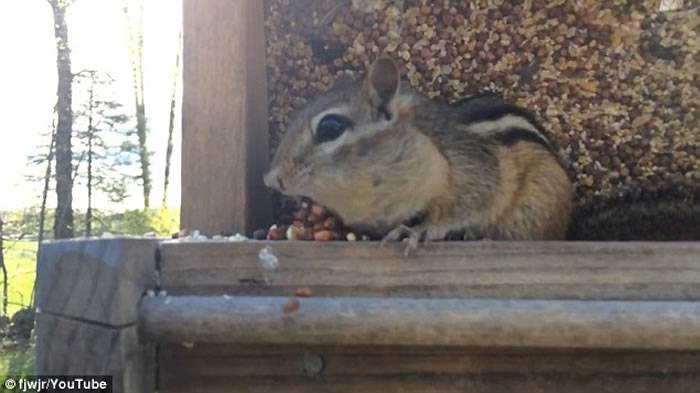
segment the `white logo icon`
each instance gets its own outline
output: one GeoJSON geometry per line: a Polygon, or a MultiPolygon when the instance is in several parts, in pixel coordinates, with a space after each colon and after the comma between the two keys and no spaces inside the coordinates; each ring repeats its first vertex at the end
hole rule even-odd
{"type": "Polygon", "coordinates": [[[5,388],[12,390],[16,387],[16,382],[14,379],[10,378],[6,380],[4,384],[5,388]]]}

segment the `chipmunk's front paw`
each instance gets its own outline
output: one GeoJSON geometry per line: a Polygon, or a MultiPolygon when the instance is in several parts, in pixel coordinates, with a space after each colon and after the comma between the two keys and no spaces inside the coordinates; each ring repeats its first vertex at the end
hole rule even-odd
{"type": "Polygon", "coordinates": [[[427,234],[427,230],[421,226],[412,228],[402,224],[390,231],[381,241],[380,246],[384,247],[387,242],[400,240],[405,237],[407,245],[404,250],[404,255],[409,256],[412,250],[417,249],[421,240],[424,240],[426,244],[428,243],[427,234]]]}
{"type": "Polygon", "coordinates": [[[393,229],[383,237],[380,243],[380,247],[385,247],[388,242],[398,241],[404,237],[409,236],[411,232],[411,228],[405,225],[401,224],[393,229]]]}

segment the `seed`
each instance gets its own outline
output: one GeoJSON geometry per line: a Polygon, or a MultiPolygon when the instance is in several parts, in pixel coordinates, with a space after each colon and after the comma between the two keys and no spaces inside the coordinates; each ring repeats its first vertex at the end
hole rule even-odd
{"type": "Polygon", "coordinates": [[[315,232],[312,238],[316,241],[329,241],[333,240],[335,236],[333,232],[328,230],[320,230],[322,231],[315,232]]]}
{"type": "Polygon", "coordinates": [[[337,219],[334,217],[330,216],[325,219],[323,223],[323,227],[329,230],[335,230],[338,226],[337,219]]]}
{"type": "Polygon", "coordinates": [[[327,214],[327,209],[324,207],[320,205],[314,204],[311,208],[311,213],[321,218],[325,217],[327,214]]]}
{"type": "Polygon", "coordinates": [[[283,312],[286,314],[294,313],[300,309],[300,303],[298,299],[291,298],[287,300],[283,306],[283,312]]]}
{"type": "Polygon", "coordinates": [[[286,238],[286,234],[287,228],[286,226],[282,226],[272,225],[269,229],[267,235],[267,239],[270,240],[285,240],[286,238]]]}
{"type": "Polygon", "coordinates": [[[295,294],[298,297],[308,297],[312,296],[312,292],[311,288],[307,287],[301,287],[296,289],[295,294]]]}
{"type": "Polygon", "coordinates": [[[259,229],[255,231],[254,230],[253,237],[256,240],[265,240],[267,236],[267,232],[263,229],[259,229]]]}
{"type": "Polygon", "coordinates": [[[286,232],[286,236],[287,240],[293,241],[300,240],[307,240],[305,234],[306,236],[306,231],[304,227],[300,227],[295,225],[292,225],[287,228],[286,232]]]}

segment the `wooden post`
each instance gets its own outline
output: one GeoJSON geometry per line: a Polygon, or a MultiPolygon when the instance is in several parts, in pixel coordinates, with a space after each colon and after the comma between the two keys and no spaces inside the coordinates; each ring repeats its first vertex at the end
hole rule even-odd
{"type": "Polygon", "coordinates": [[[267,88],[266,79],[263,0],[185,0],[183,14],[184,41],[183,64],[184,94],[183,99],[182,176],[181,227],[193,230],[197,229],[211,235],[226,232],[249,233],[270,223],[270,197],[261,180],[268,164],[267,88]]]}
{"type": "Polygon", "coordinates": [[[112,375],[114,393],[153,393],[155,385],[155,346],[151,343],[142,342],[139,337],[137,323],[138,304],[146,289],[156,287],[156,239],[102,239],[98,240],[70,240],[43,244],[37,274],[36,373],[40,375],[112,375]]]}

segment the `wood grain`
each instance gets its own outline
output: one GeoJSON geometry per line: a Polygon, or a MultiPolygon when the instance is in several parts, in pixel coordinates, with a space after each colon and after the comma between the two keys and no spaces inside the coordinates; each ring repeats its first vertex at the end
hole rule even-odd
{"type": "Polygon", "coordinates": [[[36,369],[37,375],[112,375],[115,393],[152,393],[155,382],[155,344],[141,341],[137,332],[138,304],[145,291],[156,287],[156,263],[157,239],[116,238],[93,240],[65,240],[43,244],[37,272],[36,369]]]}
{"type": "Polygon", "coordinates": [[[318,378],[241,378],[213,377],[185,380],[174,374],[166,374],[161,380],[161,392],[170,393],[231,393],[347,393],[351,392],[368,393],[542,393],[697,393],[700,388],[700,377],[696,375],[675,375],[671,376],[645,375],[617,377],[613,376],[579,377],[562,376],[520,375],[516,376],[508,375],[485,377],[472,376],[432,377],[418,375],[401,377],[340,377],[318,378]]]}
{"type": "Polygon", "coordinates": [[[541,393],[639,392],[643,393],[696,392],[700,385],[700,352],[673,351],[669,352],[586,350],[546,350],[534,348],[505,348],[499,349],[426,347],[258,345],[251,346],[212,344],[197,344],[187,347],[176,344],[161,345],[159,360],[161,366],[160,387],[162,392],[233,392],[454,392],[499,393],[508,392],[541,393]],[[308,376],[304,369],[304,359],[310,355],[322,358],[323,368],[320,375],[308,376]]]}
{"type": "Polygon", "coordinates": [[[156,286],[156,254],[158,241],[154,239],[122,238],[113,239],[79,240],[66,240],[46,243],[42,245],[37,274],[37,286],[36,307],[43,313],[65,316],[112,327],[119,327],[135,324],[137,320],[138,303],[145,290],[156,286]]]}
{"type": "Polygon", "coordinates": [[[37,313],[35,373],[39,375],[111,375],[113,380],[113,393],[152,393],[155,385],[156,352],[154,344],[140,341],[136,326],[121,328],[109,328],[57,316],[37,313]]]}
{"type": "Polygon", "coordinates": [[[181,227],[213,234],[224,232],[250,233],[260,227],[265,227],[271,221],[269,195],[262,182],[262,177],[267,168],[268,158],[267,99],[263,2],[256,0],[186,0],[183,4],[184,47],[183,52],[183,107],[181,227]]]}
{"type": "MultiPolygon", "coordinates": [[[[381,249],[377,243],[247,242],[243,243],[165,243],[160,246],[162,283],[172,297],[168,305],[176,306],[180,296],[199,295],[215,296],[217,300],[203,305],[187,304],[183,311],[168,310],[159,323],[188,345],[162,343],[159,360],[162,392],[476,392],[574,393],[607,392],[700,392],[700,352],[696,335],[700,289],[700,243],[608,243],[506,242],[434,243],[405,259],[400,243],[381,249]],[[298,312],[284,315],[283,303],[301,287],[310,287],[313,297],[301,300],[298,312]],[[257,253],[268,245],[279,258],[279,267],[271,273],[261,267],[257,253]],[[304,358],[311,353],[323,359],[322,375],[309,377],[304,370],[304,358]],[[347,305],[370,303],[369,308],[398,300],[405,301],[403,318],[398,316],[396,306],[359,309],[347,305]],[[252,296],[279,296],[262,308],[244,308],[252,296]],[[233,329],[238,338],[247,337],[259,345],[222,344],[233,329]],[[455,315],[428,304],[434,301],[447,301],[464,312],[455,315]],[[387,336],[396,338],[405,333],[398,345],[360,345],[362,341],[387,344],[387,336]],[[213,343],[196,342],[197,336],[177,336],[184,331],[197,331],[213,343]],[[346,340],[345,329],[364,332],[362,340],[346,340]],[[435,340],[434,345],[414,345],[427,332],[435,340]],[[338,311],[342,309],[348,315],[361,312],[351,324],[338,311]],[[466,318],[452,327],[439,319],[446,315],[448,320],[466,318]],[[178,315],[188,323],[165,324],[168,319],[178,315]],[[423,299],[421,308],[407,306],[413,299],[423,299]],[[691,323],[680,330],[671,327],[676,321],[691,323]],[[293,344],[260,345],[270,339],[293,344]],[[328,340],[329,345],[318,345],[318,334],[328,340]],[[668,347],[669,340],[688,340],[668,347]],[[608,311],[596,314],[597,305],[608,311]],[[532,348],[540,343],[551,348],[532,348]],[[466,309],[480,303],[483,308],[466,309]],[[556,309],[559,314],[543,315],[556,309]]],[[[164,306],[165,298],[154,301],[164,306]]]]}
{"type": "Polygon", "coordinates": [[[246,377],[305,377],[304,358],[309,353],[323,358],[324,367],[321,375],[328,377],[341,376],[408,376],[417,374],[426,375],[481,375],[528,374],[551,375],[561,374],[573,376],[658,374],[663,375],[681,375],[700,373],[700,351],[652,351],[570,350],[560,350],[529,348],[489,348],[378,346],[260,345],[242,345],[198,343],[188,347],[178,344],[160,345],[159,360],[162,367],[177,370],[180,378],[225,377],[237,378],[246,377]]]}
{"type": "Polygon", "coordinates": [[[159,342],[190,342],[260,344],[294,344],[440,346],[562,348],[591,348],[665,350],[700,350],[700,302],[504,300],[379,298],[311,298],[295,299],[299,309],[290,313],[284,308],[289,298],[269,297],[176,296],[145,298],[141,305],[141,329],[149,339],[159,342]]]}
{"type": "Polygon", "coordinates": [[[393,244],[384,249],[374,242],[336,242],[326,243],[304,242],[250,242],[239,243],[187,243],[167,242],[161,245],[161,284],[170,294],[205,295],[220,295],[293,296],[298,287],[310,287],[314,297],[330,296],[365,297],[369,296],[394,297],[523,299],[636,300],[700,300],[700,243],[604,242],[442,242],[423,247],[407,258],[402,255],[403,245],[393,244]],[[258,256],[260,250],[268,244],[279,258],[279,269],[268,274],[261,268],[258,256]]]}

